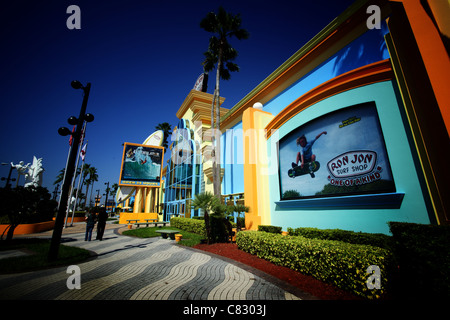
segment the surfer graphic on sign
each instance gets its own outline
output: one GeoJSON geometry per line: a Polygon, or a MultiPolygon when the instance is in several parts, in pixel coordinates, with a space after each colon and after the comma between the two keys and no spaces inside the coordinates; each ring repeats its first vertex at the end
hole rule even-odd
{"type": "Polygon", "coordinates": [[[296,162],[292,162],[292,168],[288,172],[289,177],[294,177],[302,175],[309,173],[313,179],[315,176],[314,172],[320,169],[320,162],[316,161],[316,157],[312,151],[312,147],[319,137],[324,134],[326,135],[328,132],[324,131],[319,134],[312,140],[308,142],[304,135],[298,137],[296,141],[297,145],[301,147],[300,151],[297,154],[296,162]],[[300,160],[300,167],[298,164],[300,160]]]}

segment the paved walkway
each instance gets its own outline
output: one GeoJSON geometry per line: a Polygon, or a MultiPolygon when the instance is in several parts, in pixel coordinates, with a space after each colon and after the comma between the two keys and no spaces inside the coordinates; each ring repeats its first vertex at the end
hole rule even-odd
{"type": "MultiPolygon", "coordinates": [[[[107,225],[103,241],[84,242],[84,233],[79,232],[85,228],[83,223],[80,227],[66,228],[63,234],[63,244],[87,249],[96,253],[97,258],[78,264],[81,271],[81,289],[68,289],[67,282],[72,273],[67,273],[67,266],[26,273],[4,275],[0,275],[0,299],[80,300],[297,300],[311,297],[292,287],[256,270],[205,252],[177,245],[175,241],[161,238],[150,238],[146,239],[124,236],[119,233],[116,225],[107,225]]],[[[49,236],[50,232],[40,236],[49,236]]]]}

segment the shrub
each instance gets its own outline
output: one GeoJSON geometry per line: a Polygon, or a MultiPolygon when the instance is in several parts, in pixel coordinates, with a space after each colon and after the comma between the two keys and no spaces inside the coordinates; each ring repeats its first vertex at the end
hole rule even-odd
{"type": "Polygon", "coordinates": [[[399,267],[399,281],[396,285],[396,291],[401,291],[402,298],[437,298],[441,299],[450,297],[450,276],[449,272],[450,268],[450,226],[439,225],[429,225],[409,223],[393,222],[389,222],[389,226],[395,243],[394,252],[398,261],[399,267]]]}
{"type": "Polygon", "coordinates": [[[282,227],[267,225],[258,225],[258,231],[261,231],[270,233],[281,234],[282,230],[282,227]]]}
{"type": "Polygon", "coordinates": [[[245,228],[245,217],[237,217],[236,220],[236,227],[237,225],[239,229],[244,228],[245,228]]]}
{"type": "MultiPolygon", "coordinates": [[[[84,210],[82,211],[75,211],[74,216],[75,217],[85,217],[86,215],[86,211],[84,210]]],[[[96,212],[98,212],[97,210],[96,212]]]]}
{"type": "Polygon", "coordinates": [[[212,243],[219,243],[228,242],[229,235],[231,234],[231,225],[230,221],[226,218],[220,215],[212,214],[211,216],[210,214],[211,233],[211,237],[212,243]]]}
{"type": "Polygon", "coordinates": [[[7,216],[8,220],[2,217],[2,221],[8,221],[9,227],[7,235],[7,240],[11,240],[13,236],[14,230],[19,224],[28,223],[34,223],[52,220],[57,204],[56,200],[51,200],[51,196],[47,189],[42,187],[20,187],[20,186],[13,189],[9,188],[0,188],[0,203],[2,204],[0,208],[0,216],[7,216]]]}
{"type": "Polygon", "coordinates": [[[371,299],[379,298],[385,295],[388,288],[392,264],[392,255],[389,250],[365,245],[359,245],[327,240],[308,239],[303,237],[287,237],[277,234],[252,231],[245,231],[237,234],[236,243],[240,249],[276,264],[288,267],[292,269],[338,287],[349,292],[371,299]],[[366,272],[367,268],[372,265],[379,266],[381,273],[381,289],[369,290],[366,283],[369,276],[366,272]]]}
{"type": "Polygon", "coordinates": [[[374,246],[391,250],[392,249],[393,241],[392,237],[384,234],[375,234],[336,229],[328,229],[306,228],[295,228],[297,229],[288,228],[287,230],[290,236],[302,236],[306,238],[326,240],[335,240],[355,244],[361,244],[374,246]]]}
{"type": "Polygon", "coordinates": [[[177,228],[190,232],[198,234],[206,237],[205,221],[203,220],[192,219],[188,218],[176,217],[172,217],[170,221],[170,225],[177,228]]]}

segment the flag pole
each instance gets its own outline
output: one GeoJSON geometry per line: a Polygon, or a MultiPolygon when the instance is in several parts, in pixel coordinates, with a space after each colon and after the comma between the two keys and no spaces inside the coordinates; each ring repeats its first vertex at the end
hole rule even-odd
{"type": "Polygon", "coordinates": [[[76,197],[74,205],[72,212],[72,215],[71,226],[73,226],[74,215],[74,211],[75,212],[78,199],[78,195],[79,193],[81,180],[83,175],[85,158],[85,154],[87,149],[88,141],[87,139],[85,146],[82,149],[80,153],[80,155],[83,151],[84,148],[84,154],[81,156],[82,160],[80,176],[78,181],[78,185],[77,190],[76,197]]]}
{"type": "MultiPolygon", "coordinates": [[[[74,188],[74,186],[76,179],[76,170],[78,167],[79,158],[80,152],[79,153],[77,149],[77,158],[75,168],[75,173],[72,179],[70,187],[70,190],[66,212],[64,227],[65,228],[67,227],[67,223],[70,206],[70,201],[71,201],[74,188]]],[[[81,137],[79,145],[79,149],[81,148],[84,140],[86,126],[86,122],[84,122],[82,131],[81,132],[81,137]]],[[[75,204],[76,206],[76,201],[75,204]]]]}
{"type": "MultiPolygon", "coordinates": [[[[71,134],[69,141],[69,148],[67,157],[66,164],[64,171],[64,173],[62,181],[64,181],[66,175],[67,167],[69,159],[70,152],[72,147],[72,136],[71,134]]],[[[62,186],[64,184],[61,184],[60,197],[58,203],[58,207],[59,209],[60,200],[61,202],[62,186]]],[[[75,131],[75,126],[74,124],[72,131],[73,134],[75,131]]]]}

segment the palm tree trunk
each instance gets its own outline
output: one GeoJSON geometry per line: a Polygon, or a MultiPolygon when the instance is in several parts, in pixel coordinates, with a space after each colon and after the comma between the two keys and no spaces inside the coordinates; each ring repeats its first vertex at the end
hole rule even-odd
{"type": "Polygon", "coordinates": [[[86,208],[86,205],[88,196],[88,192],[90,184],[89,181],[87,181],[86,186],[86,191],[85,195],[84,208],[86,208]]]}
{"type": "Polygon", "coordinates": [[[221,197],[221,188],[220,173],[221,169],[220,160],[220,117],[220,87],[219,89],[220,81],[220,72],[222,64],[222,48],[220,48],[219,52],[216,77],[216,84],[215,93],[216,97],[215,101],[216,107],[215,105],[216,117],[216,126],[218,138],[216,142],[215,153],[215,167],[213,167],[213,171],[214,185],[213,183],[214,191],[214,195],[220,199],[221,197]]]}
{"type": "MultiPolygon", "coordinates": [[[[95,181],[92,182],[91,194],[89,199],[91,200],[89,201],[91,201],[92,197],[92,193],[94,189],[94,185],[95,181]]],[[[89,204],[90,207],[91,202],[89,204]]],[[[94,202],[95,204],[95,201],[94,202]]]]}
{"type": "Polygon", "coordinates": [[[211,157],[212,161],[213,177],[213,192],[215,195],[216,173],[216,165],[215,156],[216,152],[215,139],[215,131],[216,133],[215,126],[215,119],[214,115],[215,107],[217,85],[216,83],[216,87],[214,90],[213,99],[211,109],[211,157]]]}

